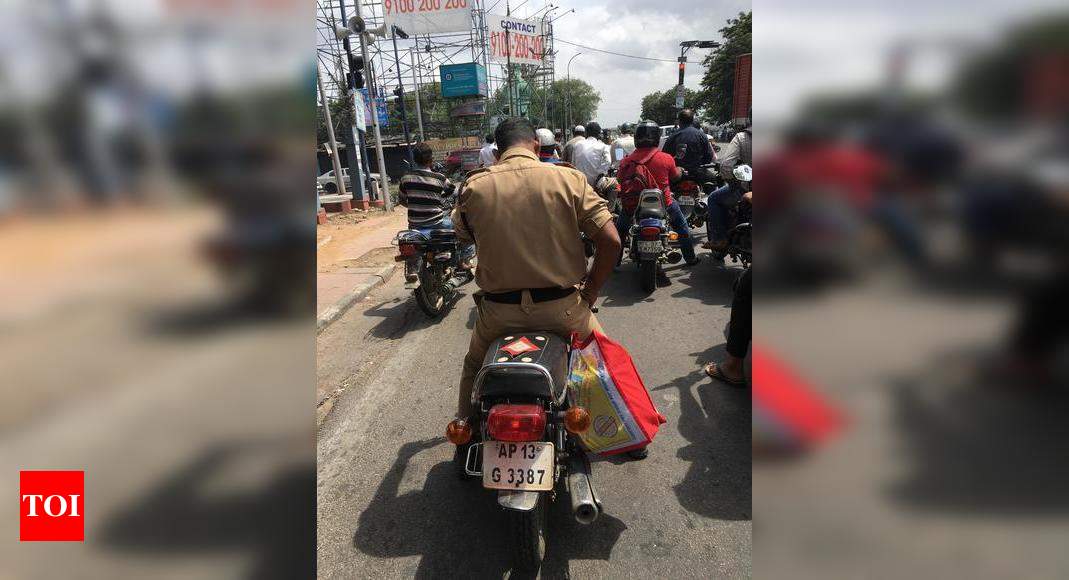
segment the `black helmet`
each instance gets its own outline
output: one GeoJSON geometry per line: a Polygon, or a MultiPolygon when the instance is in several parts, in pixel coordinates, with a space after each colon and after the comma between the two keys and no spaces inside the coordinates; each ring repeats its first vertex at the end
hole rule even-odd
{"type": "Polygon", "coordinates": [[[619,130],[621,134],[632,134],[634,130],[634,126],[630,123],[626,122],[619,126],[619,130]]]}
{"type": "Polygon", "coordinates": [[[651,120],[644,120],[635,127],[634,139],[636,147],[645,147],[658,146],[660,142],[661,132],[660,126],[655,122],[651,120]]]}

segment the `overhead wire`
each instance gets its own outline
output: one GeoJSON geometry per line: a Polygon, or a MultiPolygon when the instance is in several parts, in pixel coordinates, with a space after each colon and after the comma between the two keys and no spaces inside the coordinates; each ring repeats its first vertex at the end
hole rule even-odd
{"type": "Polygon", "coordinates": [[[559,38],[555,38],[555,42],[560,42],[588,50],[610,54],[623,57],[637,59],[660,62],[678,62],[674,59],[664,59],[632,55],[606,50],[597,48],[572,42],[559,38]]]}

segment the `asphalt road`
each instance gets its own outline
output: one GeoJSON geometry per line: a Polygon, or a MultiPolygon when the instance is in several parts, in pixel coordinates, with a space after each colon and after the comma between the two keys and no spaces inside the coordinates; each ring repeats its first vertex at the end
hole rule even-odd
{"type": "MultiPolygon", "coordinates": [[[[320,578],[497,578],[510,576],[505,521],[492,493],[456,478],[450,461],[454,449],[443,437],[444,427],[454,412],[457,382],[475,314],[468,284],[455,307],[442,321],[428,322],[415,304],[399,275],[317,337],[320,386],[339,390],[318,434],[318,574],[320,578]]],[[[595,462],[592,473],[606,511],[592,526],[576,524],[563,493],[550,514],[543,578],[734,578],[751,576],[751,418],[749,390],[732,388],[705,378],[700,365],[723,356],[723,329],[730,315],[731,283],[740,269],[704,262],[694,269],[670,267],[670,283],[647,298],[640,291],[636,267],[626,262],[608,283],[598,316],[607,332],[628,347],[659,409],[668,419],[643,462],[595,462]]]]}

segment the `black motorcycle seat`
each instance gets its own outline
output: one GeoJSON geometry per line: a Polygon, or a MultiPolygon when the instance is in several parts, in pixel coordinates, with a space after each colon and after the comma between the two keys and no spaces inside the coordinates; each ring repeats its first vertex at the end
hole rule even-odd
{"type": "Polygon", "coordinates": [[[429,232],[431,238],[435,240],[453,239],[456,238],[456,232],[451,229],[436,229],[429,232]]]}
{"type": "Polygon", "coordinates": [[[558,336],[544,331],[532,331],[506,335],[491,343],[483,363],[483,380],[479,389],[479,398],[526,397],[550,398],[559,395],[564,388],[568,377],[568,347],[565,341],[558,336]],[[548,373],[552,382],[547,382],[545,374],[540,369],[519,365],[513,366],[508,363],[523,363],[540,367],[548,373]]]}
{"type": "Polygon", "coordinates": [[[643,219],[655,219],[664,220],[665,218],[664,210],[658,207],[639,207],[636,211],[635,221],[639,221],[643,219]]]}

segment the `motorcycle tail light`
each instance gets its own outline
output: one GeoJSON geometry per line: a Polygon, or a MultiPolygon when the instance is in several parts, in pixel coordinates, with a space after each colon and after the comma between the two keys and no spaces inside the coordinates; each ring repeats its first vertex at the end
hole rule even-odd
{"type": "Polygon", "coordinates": [[[654,239],[652,240],[659,239],[661,232],[660,228],[649,226],[640,228],[640,238],[649,240],[654,239]]]}
{"type": "Polygon", "coordinates": [[[401,256],[414,256],[417,252],[417,247],[413,244],[407,243],[399,244],[399,251],[401,256]]]}
{"type": "Polygon", "coordinates": [[[574,434],[580,434],[586,432],[589,428],[591,424],[591,417],[589,413],[585,408],[579,407],[572,407],[566,412],[564,417],[565,427],[568,432],[574,434]]]}
{"type": "Polygon", "coordinates": [[[678,233],[673,231],[669,233],[669,240],[671,241],[677,241],[679,236],[678,233]]]}
{"type": "Polygon", "coordinates": [[[544,432],[546,423],[545,413],[539,404],[498,404],[491,408],[487,422],[489,434],[495,440],[514,442],[540,440],[544,432]]]}
{"type": "Polygon", "coordinates": [[[472,433],[471,426],[465,421],[455,419],[447,425],[446,436],[449,441],[455,445],[462,445],[470,441],[472,433]]]}

